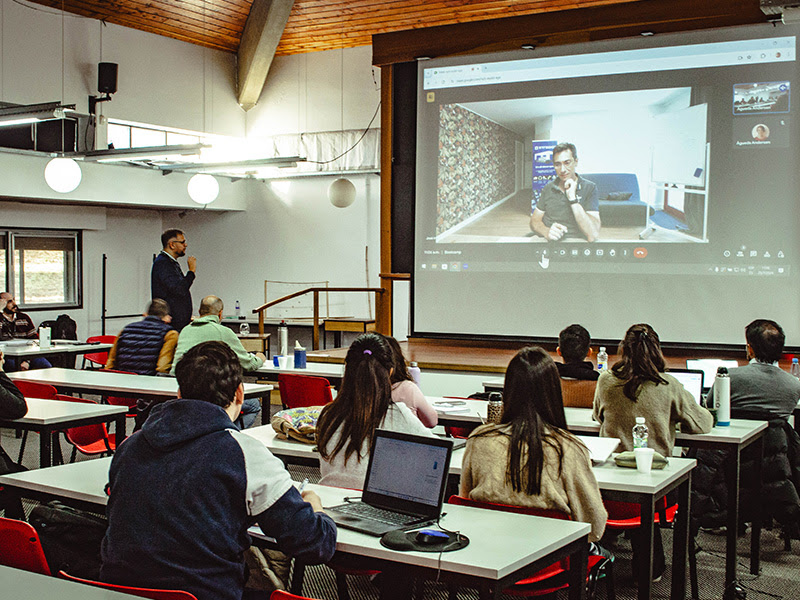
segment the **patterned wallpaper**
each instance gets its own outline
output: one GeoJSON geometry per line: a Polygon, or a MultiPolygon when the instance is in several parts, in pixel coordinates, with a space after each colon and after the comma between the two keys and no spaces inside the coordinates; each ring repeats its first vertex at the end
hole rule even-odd
{"type": "Polygon", "coordinates": [[[440,234],[514,192],[515,158],[515,143],[520,137],[509,130],[456,104],[440,107],[439,151],[436,234],[440,234]]]}

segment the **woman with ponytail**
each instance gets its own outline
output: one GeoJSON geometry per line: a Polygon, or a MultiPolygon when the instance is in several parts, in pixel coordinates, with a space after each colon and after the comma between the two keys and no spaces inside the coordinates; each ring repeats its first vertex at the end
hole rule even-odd
{"type": "Polygon", "coordinates": [[[384,337],[376,333],[366,333],[359,336],[351,345],[345,359],[345,369],[340,390],[335,400],[323,409],[317,423],[317,438],[320,457],[321,484],[362,490],[375,430],[379,428],[418,435],[433,436],[431,432],[418,419],[405,404],[392,402],[391,376],[394,366],[392,350],[384,337]]]}
{"type": "Polygon", "coordinates": [[[665,364],[658,335],[649,324],[636,324],[629,328],[619,347],[621,358],[610,370],[602,373],[598,381],[594,399],[594,419],[601,423],[600,436],[621,438],[621,450],[633,450],[632,430],[636,417],[644,417],[649,431],[648,446],[666,457],[671,456],[678,424],[684,433],[708,433],[713,425],[713,417],[708,411],[697,404],[691,394],[674,378],[665,372],[665,364]]]}

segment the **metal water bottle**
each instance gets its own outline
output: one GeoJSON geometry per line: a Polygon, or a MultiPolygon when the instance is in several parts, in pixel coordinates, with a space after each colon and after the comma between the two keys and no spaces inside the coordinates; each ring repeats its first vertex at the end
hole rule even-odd
{"type": "Polygon", "coordinates": [[[282,320],[278,329],[280,344],[280,356],[288,356],[288,328],[285,322],[282,320]]]}
{"type": "Polygon", "coordinates": [[[730,380],[727,368],[721,366],[718,369],[714,384],[714,396],[715,406],[717,413],[717,426],[730,426],[730,380]]]}
{"type": "Polygon", "coordinates": [[[503,411],[503,407],[502,394],[499,392],[491,392],[488,399],[487,414],[487,421],[493,423],[500,423],[503,411]]]}
{"type": "Polygon", "coordinates": [[[421,387],[420,383],[421,379],[421,371],[419,367],[417,362],[412,361],[408,368],[408,372],[415,384],[419,387],[421,387]]]}

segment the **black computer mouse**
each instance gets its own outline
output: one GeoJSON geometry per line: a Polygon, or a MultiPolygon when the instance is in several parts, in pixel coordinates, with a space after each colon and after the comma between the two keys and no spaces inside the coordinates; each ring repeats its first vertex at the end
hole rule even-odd
{"type": "Polygon", "coordinates": [[[449,540],[449,535],[442,531],[430,529],[424,529],[419,531],[418,531],[415,537],[416,542],[423,545],[433,545],[445,543],[449,540]]]}

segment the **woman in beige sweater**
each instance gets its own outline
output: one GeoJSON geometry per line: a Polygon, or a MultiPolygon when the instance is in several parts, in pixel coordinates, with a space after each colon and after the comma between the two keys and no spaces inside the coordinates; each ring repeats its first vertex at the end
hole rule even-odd
{"type": "Polygon", "coordinates": [[[581,442],[567,431],[557,368],[547,352],[537,347],[529,347],[519,351],[509,364],[504,383],[505,397],[501,423],[484,425],[476,429],[467,440],[460,486],[460,495],[474,500],[558,510],[570,515],[574,520],[591,523],[590,541],[596,541],[603,535],[607,516],[591,466],[588,450],[581,442]]]}

